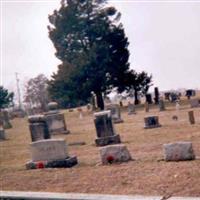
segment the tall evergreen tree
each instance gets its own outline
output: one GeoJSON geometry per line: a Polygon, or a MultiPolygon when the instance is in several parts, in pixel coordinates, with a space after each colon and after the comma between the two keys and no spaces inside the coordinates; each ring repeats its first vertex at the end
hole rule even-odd
{"type": "Polygon", "coordinates": [[[0,110],[7,107],[14,104],[13,103],[14,94],[13,92],[9,92],[7,89],[2,86],[0,86],[0,110]]]}
{"type": "Polygon", "coordinates": [[[92,91],[96,94],[98,107],[104,110],[104,106],[102,96],[102,92],[109,92],[116,86],[121,92],[125,83],[125,76],[128,72],[129,68],[128,58],[129,60],[128,40],[125,35],[123,27],[121,23],[119,23],[120,18],[120,14],[115,8],[106,6],[106,0],[62,0],[60,9],[49,16],[49,20],[52,26],[48,26],[49,32],[49,36],[53,43],[56,49],[56,57],[62,61],[57,73],[53,75],[50,84],[49,90],[52,97],[69,101],[73,99],[85,100],[90,96],[92,91]]]}

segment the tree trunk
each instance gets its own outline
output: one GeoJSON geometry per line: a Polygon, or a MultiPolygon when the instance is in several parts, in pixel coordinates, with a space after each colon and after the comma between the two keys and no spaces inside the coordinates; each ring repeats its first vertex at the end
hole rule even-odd
{"type": "Polygon", "coordinates": [[[134,92],[135,101],[135,105],[138,105],[139,104],[138,93],[136,89],[134,92]]]}
{"type": "Polygon", "coordinates": [[[97,92],[96,94],[97,102],[97,107],[101,109],[99,110],[104,110],[104,104],[103,97],[101,92],[97,92]]]}

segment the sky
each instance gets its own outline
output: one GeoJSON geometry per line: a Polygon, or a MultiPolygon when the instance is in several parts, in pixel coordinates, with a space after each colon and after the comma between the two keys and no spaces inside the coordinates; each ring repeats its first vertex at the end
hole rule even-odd
{"type": "MultiPolygon", "coordinates": [[[[122,16],[121,21],[123,25],[130,44],[129,46],[130,56],[130,67],[138,71],[144,70],[153,75],[153,80],[154,86],[158,86],[160,90],[168,90],[182,88],[200,88],[200,1],[153,1],[115,0],[108,3],[114,6],[121,12],[122,16]]],[[[20,80],[20,88],[23,94],[23,84],[29,79],[35,77],[41,73],[45,74],[48,78],[57,70],[57,66],[60,62],[55,56],[55,50],[51,41],[48,37],[47,25],[49,24],[48,19],[48,15],[52,13],[54,9],[58,9],[60,5],[59,0],[1,0],[0,26],[1,38],[1,77],[0,84],[12,91],[16,91],[16,80],[15,75],[16,71],[20,80]]]]}

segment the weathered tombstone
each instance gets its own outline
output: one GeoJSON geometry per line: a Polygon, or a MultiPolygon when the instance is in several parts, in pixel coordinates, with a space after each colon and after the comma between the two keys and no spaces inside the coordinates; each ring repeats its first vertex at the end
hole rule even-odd
{"type": "Polygon", "coordinates": [[[13,117],[14,119],[14,117],[19,118],[24,118],[26,114],[24,111],[25,110],[19,109],[14,109],[16,110],[12,111],[12,113],[11,113],[13,117]]]}
{"type": "Polygon", "coordinates": [[[114,163],[129,162],[127,161],[132,160],[131,156],[127,148],[124,144],[116,144],[118,145],[113,145],[102,147],[100,149],[100,153],[102,164],[109,164],[114,163]]]}
{"type": "Polygon", "coordinates": [[[91,109],[91,104],[89,102],[87,105],[87,111],[90,111],[91,109]]]}
{"type": "Polygon", "coordinates": [[[175,107],[177,112],[178,111],[180,110],[180,104],[178,100],[177,99],[175,107]]]}
{"type": "Polygon", "coordinates": [[[159,124],[159,120],[158,116],[149,116],[144,118],[145,126],[144,128],[146,129],[153,128],[157,128],[162,126],[159,124]]]}
{"type": "Polygon", "coordinates": [[[152,104],[153,103],[152,99],[152,95],[150,94],[146,94],[146,102],[148,102],[148,104],[152,104]]]}
{"type": "Polygon", "coordinates": [[[128,115],[136,114],[135,107],[135,105],[129,102],[128,103],[128,115]]]}
{"type": "Polygon", "coordinates": [[[47,123],[50,134],[69,134],[70,132],[71,131],[67,130],[67,126],[66,126],[64,114],[60,113],[58,109],[58,104],[56,102],[52,102],[48,104],[48,107],[49,111],[45,113],[45,116],[47,123]]]}
{"type": "Polygon", "coordinates": [[[191,96],[195,96],[196,95],[196,91],[191,89],[187,90],[186,89],[186,93],[185,97],[186,95],[189,100],[191,97],[191,96]]]}
{"type": "Polygon", "coordinates": [[[189,111],[188,113],[189,119],[190,124],[195,124],[195,120],[194,113],[193,111],[189,111]]]}
{"type": "MultiPolygon", "coordinates": [[[[0,115],[0,140],[5,140],[6,138],[5,138],[5,132],[3,127],[3,118],[2,115],[0,115]]],[[[0,113],[1,114],[1,113],[0,113]]]]}
{"type": "Polygon", "coordinates": [[[81,107],[80,106],[77,110],[79,114],[79,119],[82,119],[83,117],[83,112],[81,107]]]}
{"type": "Polygon", "coordinates": [[[179,99],[179,98],[178,94],[174,93],[170,93],[170,101],[173,102],[174,102],[179,99]]]}
{"type": "Polygon", "coordinates": [[[191,108],[199,107],[200,105],[200,100],[196,98],[197,99],[190,99],[190,102],[191,108]]]}
{"type": "Polygon", "coordinates": [[[31,156],[32,160],[25,164],[27,169],[48,168],[52,168],[71,167],[77,164],[78,162],[76,157],[75,156],[69,157],[68,153],[67,152],[67,146],[65,140],[61,139],[50,139],[46,140],[42,140],[34,142],[30,144],[31,150],[31,156]]]}
{"type": "Polygon", "coordinates": [[[195,159],[195,155],[193,150],[192,143],[190,142],[177,142],[175,143],[164,144],[163,146],[164,154],[164,157],[165,161],[178,161],[193,160],[195,159]]]}
{"type": "Polygon", "coordinates": [[[165,100],[161,99],[159,101],[159,110],[161,111],[165,111],[165,106],[164,101],[165,100]]]}
{"type": "Polygon", "coordinates": [[[4,131],[3,127],[0,127],[0,140],[5,140],[6,139],[5,135],[5,131],[4,131]]]}
{"type": "Polygon", "coordinates": [[[145,107],[145,112],[149,112],[149,103],[147,102],[146,101],[144,105],[145,107]]]}
{"type": "Polygon", "coordinates": [[[32,142],[34,142],[40,140],[49,139],[51,137],[49,132],[48,127],[45,116],[43,115],[32,115],[34,116],[29,116],[28,119],[29,125],[29,129],[31,134],[31,138],[32,142]]]}
{"type": "Polygon", "coordinates": [[[4,129],[8,129],[12,128],[12,126],[9,120],[9,115],[8,111],[4,110],[0,113],[2,113],[3,123],[3,127],[4,129]]]}
{"type": "Polygon", "coordinates": [[[155,104],[158,104],[159,102],[159,92],[158,87],[155,87],[154,89],[155,99],[154,97],[155,104]]]}
{"type": "Polygon", "coordinates": [[[92,92],[91,95],[91,99],[92,111],[95,111],[97,107],[96,104],[96,96],[94,92],[92,92]]]}
{"type": "Polygon", "coordinates": [[[170,92],[166,92],[165,94],[164,92],[165,100],[166,100],[170,101],[170,97],[171,93],[170,92]]]}
{"type": "Polygon", "coordinates": [[[111,111],[102,111],[100,112],[94,113],[94,121],[97,135],[97,139],[95,141],[97,146],[103,146],[111,144],[116,144],[121,143],[120,136],[117,134],[115,132],[112,121],[111,115],[111,111]]]}
{"type": "Polygon", "coordinates": [[[106,106],[106,110],[110,110],[111,112],[111,116],[114,124],[115,123],[122,123],[123,121],[121,118],[121,114],[119,105],[117,104],[110,104],[106,106]]]}

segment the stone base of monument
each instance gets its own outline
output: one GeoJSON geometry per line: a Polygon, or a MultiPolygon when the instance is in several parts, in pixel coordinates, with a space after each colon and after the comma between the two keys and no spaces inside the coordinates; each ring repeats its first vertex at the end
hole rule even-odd
{"type": "Polygon", "coordinates": [[[117,134],[117,135],[110,136],[98,138],[95,140],[96,145],[99,146],[104,146],[113,144],[117,144],[121,143],[120,135],[117,134]]]}
{"type": "Polygon", "coordinates": [[[195,159],[195,155],[193,150],[192,143],[190,142],[177,142],[175,143],[164,144],[163,146],[164,154],[164,157],[165,161],[180,161],[193,160],[195,159]]]}
{"type": "Polygon", "coordinates": [[[113,123],[118,124],[116,123],[121,123],[125,122],[121,119],[112,119],[113,123]]]}
{"type": "Polygon", "coordinates": [[[26,163],[26,169],[33,169],[50,168],[70,168],[78,164],[78,161],[76,156],[71,156],[73,157],[67,157],[66,159],[62,159],[49,161],[38,161],[36,162],[30,161],[26,163]]]}
{"type": "Polygon", "coordinates": [[[52,135],[63,134],[70,134],[70,131],[68,130],[58,129],[51,132],[50,130],[50,134],[52,135]]]}
{"type": "Polygon", "coordinates": [[[112,145],[100,148],[100,153],[102,164],[108,164],[117,163],[126,162],[132,160],[131,156],[127,148],[124,144],[120,144],[116,145],[112,145]]]}

